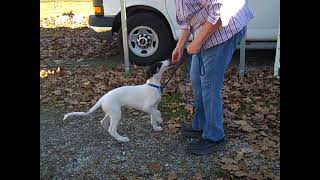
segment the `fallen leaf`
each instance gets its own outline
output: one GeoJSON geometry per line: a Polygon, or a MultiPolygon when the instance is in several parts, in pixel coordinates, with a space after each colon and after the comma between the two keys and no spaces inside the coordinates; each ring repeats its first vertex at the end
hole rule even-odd
{"type": "Polygon", "coordinates": [[[89,102],[81,102],[78,104],[84,105],[85,104],[89,104],[89,102]]]}
{"type": "Polygon", "coordinates": [[[57,64],[61,64],[62,62],[62,60],[52,60],[57,64]]]}
{"type": "Polygon", "coordinates": [[[242,85],[237,82],[236,82],[232,85],[235,87],[242,87],[240,86],[242,85]]]}
{"type": "Polygon", "coordinates": [[[168,124],[168,128],[171,129],[175,129],[176,128],[175,124],[168,124]]]}
{"type": "Polygon", "coordinates": [[[153,180],[163,180],[163,178],[158,176],[159,175],[155,175],[150,179],[153,180]]]}
{"type": "Polygon", "coordinates": [[[251,133],[252,132],[256,130],[256,129],[252,127],[249,125],[244,125],[246,126],[241,126],[240,129],[241,130],[245,132],[251,133]]]}
{"type": "Polygon", "coordinates": [[[259,180],[263,179],[260,173],[252,172],[251,172],[246,176],[249,177],[251,178],[249,179],[254,179],[259,180]]]}
{"type": "Polygon", "coordinates": [[[278,80],[276,80],[272,82],[276,85],[280,85],[280,81],[278,80]]]}
{"type": "Polygon", "coordinates": [[[241,152],[244,153],[252,153],[253,151],[251,148],[247,147],[243,148],[241,148],[241,152]]]}
{"type": "Polygon", "coordinates": [[[252,101],[250,97],[247,97],[243,99],[245,102],[251,103],[252,101]]]}
{"type": "Polygon", "coordinates": [[[178,123],[173,122],[173,123],[168,124],[168,128],[171,133],[176,133],[177,132],[179,127],[180,127],[182,126],[178,123]]]}
{"type": "Polygon", "coordinates": [[[233,121],[235,124],[243,126],[247,126],[248,125],[246,121],[242,120],[237,120],[239,121],[233,121]]]}
{"type": "Polygon", "coordinates": [[[161,165],[159,164],[149,164],[148,167],[149,170],[156,171],[160,171],[161,169],[161,165]]]}
{"type": "Polygon", "coordinates": [[[265,77],[268,79],[271,79],[275,77],[273,75],[269,75],[265,77]]]}
{"type": "Polygon", "coordinates": [[[100,94],[102,91],[98,88],[92,88],[92,89],[96,94],[100,94]]]}
{"type": "Polygon", "coordinates": [[[246,177],[247,175],[247,173],[242,171],[235,171],[234,174],[236,177],[246,177]]]}
{"type": "Polygon", "coordinates": [[[190,178],[193,180],[202,180],[203,178],[201,174],[200,173],[196,173],[195,175],[190,178]]]}
{"type": "Polygon", "coordinates": [[[263,98],[261,96],[257,96],[253,98],[256,100],[261,100],[263,98]]]}
{"type": "Polygon", "coordinates": [[[73,89],[69,88],[66,88],[64,89],[65,91],[71,93],[69,92],[73,92],[73,89]]]}
{"type": "Polygon", "coordinates": [[[261,135],[266,137],[267,135],[264,131],[260,131],[260,133],[261,135]]]}
{"type": "Polygon", "coordinates": [[[50,101],[52,99],[49,97],[45,97],[47,98],[43,98],[41,102],[44,103],[46,103],[50,101]]]}
{"type": "Polygon", "coordinates": [[[222,162],[225,164],[238,164],[238,162],[231,158],[228,158],[224,157],[221,159],[221,163],[222,162]]]}
{"type": "Polygon", "coordinates": [[[177,178],[177,176],[175,172],[170,172],[168,175],[168,180],[173,180],[177,178]]]}
{"type": "Polygon", "coordinates": [[[53,91],[53,94],[60,96],[62,94],[60,90],[57,90],[53,91]]]}
{"type": "Polygon", "coordinates": [[[229,104],[229,105],[231,109],[236,111],[237,110],[240,108],[240,104],[239,103],[235,103],[233,104],[229,104]]]}
{"type": "Polygon", "coordinates": [[[243,153],[241,152],[237,152],[236,156],[235,157],[236,160],[239,161],[243,158],[243,153]]]}
{"type": "Polygon", "coordinates": [[[259,129],[264,130],[268,130],[269,129],[267,125],[264,124],[260,126],[259,129]]]}
{"type": "Polygon", "coordinates": [[[64,101],[72,105],[77,105],[78,104],[77,101],[72,100],[68,98],[64,98],[64,101]]]}
{"type": "Polygon", "coordinates": [[[267,118],[272,120],[276,120],[276,116],[271,114],[266,116],[267,118]]]}
{"type": "Polygon", "coordinates": [[[179,92],[184,93],[185,93],[185,86],[181,84],[178,85],[179,92]]]}
{"type": "Polygon", "coordinates": [[[269,170],[266,169],[262,170],[263,175],[268,178],[273,179],[279,179],[279,176],[276,175],[272,172],[269,170]]]}
{"type": "Polygon", "coordinates": [[[194,109],[192,105],[190,104],[185,104],[185,109],[191,114],[195,113],[194,112],[194,109]]]}
{"type": "Polygon", "coordinates": [[[253,140],[257,138],[257,135],[255,134],[251,134],[247,135],[247,137],[249,140],[253,140]]]}
{"type": "Polygon", "coordinates": [[[134,115],[139,115],[139,112],[135,111],[131,113],[134,115]]]}
{"type": "Polygon", "coordinates": [[[262,141],[265,146],[275,148],[277,147],[276,143],[268,138],[269,137],[267,137],[262,140],[264,141],[262,141]]]}
{"type": "Polygon", "coordinates": [[[269,149],[267,146],[262,146],[261,149],[263,151],[265,151],[269,149]]]}
{"type": "Polygon", "coordinates": [[[88,81],[82,84],[86,85],[84,86],[88,86],[90,83],[90,81],[88,81]]]}
{"type": "Polygon", "coordinates": [[[263,120],[264,119],[264,115],[260,113],[255,113],[255,118],[259,120],[263,120]]]}
{"type": "Polygon", "coordinates": [[[127,175],[126,180],[136,180],[138,178],[134,176],[128,176],[127,175]]]}
{"type": "Polygon", "coordinates": [[[81,58],[76,61],[79,62],[86,60],[82,58],[81,58]]]}
{"type": "Polygon", "coordinates": [[[222,165],[221,168],[225,170],[232,171],[234,171],[239,170],[239,166],[238,165],[234,165],[229,164],[225,165],[222,165]]]}
{"type": "Polygon", "coordinates": [[[223,100],[224,103],[229,104],[231,101],[227,99],[223,100]]]}
{"type": "Polygon", "coordinates": [[[259,85],[263,83],[261,80],[257,80],[256,83],[257,84],[259,85]]]}

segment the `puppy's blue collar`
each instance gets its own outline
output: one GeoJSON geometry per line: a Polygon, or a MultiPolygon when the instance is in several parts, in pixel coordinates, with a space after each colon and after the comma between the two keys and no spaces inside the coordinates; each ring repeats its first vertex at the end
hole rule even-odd
{"type": "Polygon", "coordinates": [[[155,88],[159,90],[160,94],[161,92],[161,87],[157,85],[153,84],[146,84],[148,85],[155,88]]]}

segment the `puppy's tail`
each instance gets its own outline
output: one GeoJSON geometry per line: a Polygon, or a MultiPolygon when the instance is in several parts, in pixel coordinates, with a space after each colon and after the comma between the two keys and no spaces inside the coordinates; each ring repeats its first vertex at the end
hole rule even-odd
{"type": "Polygon", "coordinates": [[[63,120],[67,119],[69,116],[76,116],[74,115],[83,116],[88,115],[92,113],[98,109],[100,106],[101,108],[102,102],[101,98],[88,112],[70,112],[72,113],[65,114],[63,120]]]}

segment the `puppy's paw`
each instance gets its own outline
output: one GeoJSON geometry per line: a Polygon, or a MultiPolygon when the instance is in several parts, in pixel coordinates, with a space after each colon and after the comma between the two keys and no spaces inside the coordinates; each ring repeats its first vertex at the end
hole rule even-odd
{"type": "Polygon", "coordinates": [[[153,128],[155,129],[153,130],[158,131],[162,131],[164,129],[160,126],[158,126],[153,128]]]}
{"type": "Polygon", "coordinates": [[[108,129],[108,126],[106,121],[101,120],[100,123],[101,125],[104,129],[108,129]]]}
{"type": "Polygon", "coordinates": [[[117,140],[120,142],[124,142],[122,143],[129,142],[129,138],[127,137],[122,137],[117,140]]]}
{"type": "Polygon", "coordinates": [[[68,114],[64,115],[63,121],[67,119],[68,115],[66,115],[68,114]]]}
{"type": "Polygon", "coordinates": [[[156,121],[161,124],[163,123],[163,119],[161,118],[160,118],[156,121]]]}

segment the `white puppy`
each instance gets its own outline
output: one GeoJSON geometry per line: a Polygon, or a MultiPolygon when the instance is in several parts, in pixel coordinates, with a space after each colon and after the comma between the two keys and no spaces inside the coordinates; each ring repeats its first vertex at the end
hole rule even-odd
{"type": "Polygon", "coordinates": [[[161,131],[162,127],[157,124],[162,122],[161,114],[158,109],[158,105],[161,99],[160,81],[163,73],[167,68],[170,63],[169,59],[164,61],[156,63],[150,67],[147,73],[148,79],[145,84],[141,85],[131,86],[125,86],[114,89],[110,91],[101,98],[98,101],[88,112],[72,112],[65,115],[63,119],[64,120],[70,116],[77,115],[88,115],[92,113],[100,107],[101,107],[106,114],[104,118],[100,122],[103,127],[107,130],[107,119],[109,116],[110,124],[108,130],[109,134],[119,141],[122,142],[128,142],[130,138],[119,135],[117,131],[117,125],[118,125],[122,115],[121,107],[126,106],[141,110],[150,114],[151,119],[151,123],[155,131],[161,131]]]}

